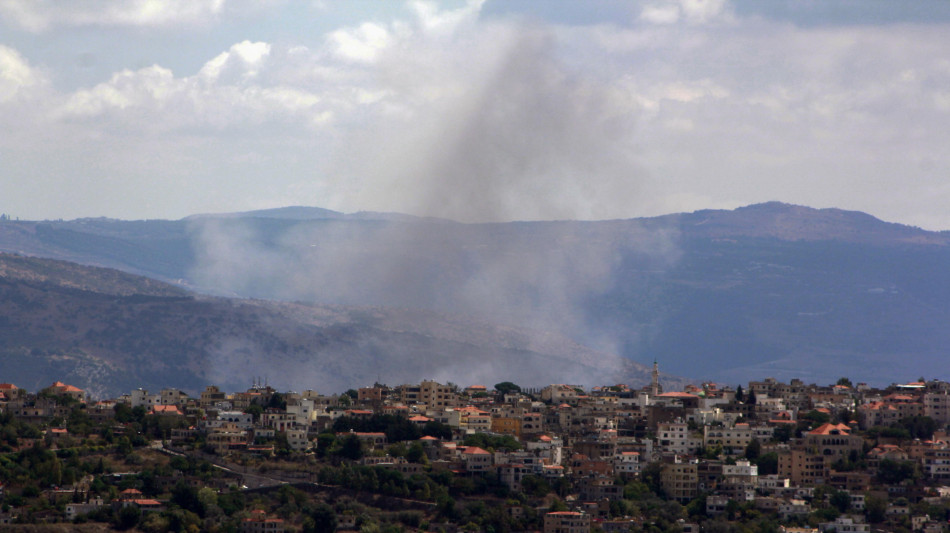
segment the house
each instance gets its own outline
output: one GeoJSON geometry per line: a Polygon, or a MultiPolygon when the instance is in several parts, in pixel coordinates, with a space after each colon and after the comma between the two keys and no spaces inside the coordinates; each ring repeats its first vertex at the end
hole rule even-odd
{"type": "Polygon", "coordinates": [[[178,406],[169,404],[170,405],[153,405],[151,408],[151,414],[158,416],[167,417],[183,417],[184,415],[180,410],[178,406]]]}
{"type": "Polygon", "coordinates": [[[811,506],[803,499],[790,499],[788,500],[784,500],[779,504],[778,513],[784,520],[797,516],[804,516],[809,514],[812,510],[811,506]]]}
{"type": "Polygon", "coordinates": [[[660,423],[657,428],[657,444],[661,451],[673,454],[688,454],[701,445],[701,442],[691,436],[686,423],[677,421],[677,422],[660,423]]]}
{"type": "Polygon", "coordinates": [[[144,407],[149,410],[150,410],[152,406],[161,404],[161,399],[160,395],[150,394],[147,389],[138,388],[140,389],[133,390],[130,395],[130,404],[132,408],[140,407],[144,407]]]}
{"type": "Polygon", "coordinates": [[[387,444],[387,438],[385,433],[379,432],[359,432],[351,431],[349,432],[338,432],[336,435],[337,438],[343,438],[349,435],[354,435],[359,439],[361,443],[372,449],[377,449],[385,447],[387,444]]]}
{"type": "Polygon", "coordinates": [[[105,505],[102,498],[91,498],[88,502],[82,503],[71,503],[66,505],[65,514],[67,520],[72,521],[77,517],[83,515],[94,512],[105,505]]]}
{"type": "Polygon", "coordinates": [[[187,394],[175,388],[167,388],[162,390],[159,396],[159,401],[161,405],[165,405],[184,406],[187,402],[189,398],[187,394]]]}
{"type": "Polygon", "coordinates": [[[758,467],[755,465],[751,465],[750,461],[744,459],[736,461],[736,464],[732,465],[727,464],[722,466],[722,472],[723,478],[720,484],[720,489],[724,494],[737,501],[750,501],[754,499],[756,489],[758,480],[758,467]]]}
{"type": "Polygon", "coordinates": [[[311,447],[311,443],[308,437],[308,432],[304,427],[299,429],[288,429],[284,432],[287,439],[288,445],[293,451],[305,451],[311,447]]]}
{"type": "Polygon", "coordinates": [[[492,466],[492,455],[487,451],[481,448],[473,446],[467,446],[465,447],[459,447],[461,458],[467,471],[472,472],[485,472],[492,466]]]}
{"type": "Polygon", "coordinates": [[[856,521],[854,517],[846,517],[839,517],[833,522],[819,523],[819,530],[823,532],[828,531],[832,531],[836,533],[859,533],[870,532],[870,526],[866,523],[856,521]]]}
{"type": "Polygon", "coordinates": [[[536,470],[534,467],[522,464],[513,464],[502,464],[495,466],[498,475],[498,479],[511,490],[520,492],[522,488],[521,482],[525,476],[535,474],[536,470]]]}
{"type": "Polygon", "coordinates": [[[637,475],[640,471],[640,453],[635,451],[623,451],[614,456],[614,468],[616,473],[626,477],[631,477],[637,475]]]}
{"type": "Polygon", "coordinates": [[[578,391],[579,387],[565,384],[553,384],[542,389],[540,396],[542,401],[556,404],[576,402],[580,393],[578,391]]]}
{"type": "Polygon", "coordinates": [[[67,396],[79,402],[84,402],[86,394],[83,390],[71,385],[68,385],[60,381],[56,381],[51,385],[40,392],[60,396],[67,396]]]}
{"type": "Polygon", "coordinates": [[[207,444],[213,448],[217,454],[221,454],[226,452],[231,449],[247,445],[248,441],[248,435],[247,431],[232,423],[228,423],[217,427],[211,428],[208,433],[207,438],[207,444]]]}
{"type": "Polygon", "coordinates": [[[206,411],[216,407],[220,403],[225,402],[227,398],[226,394],[220,391],[219,387],[212,385],[208,385],[200,394],[198,404],[200,408],[206,411]]]}
{"type": "Polygon", "coordinates": [[[246,413],[239,411],[218,411],[215,419],[204,422],[207,427],[218,427],[227,424],[233,424],[241,429],[250,429],[253,425],[253,415],[250,413],[246,413]]]}
{"type": "Polygon", "coordinates": [[[545,513],[543,533],[589,533],[591,530],[591,524],[590,515],[584,513],[568,511],[555,512],[545,513]]]}
{"type": "Polygon", "coordinates": [[[810,431],[804,437],[804,446],[816,455],[835,457],[846,457],[853,451],[860,453],[863,448],[863,438],[850,434],[851,428],[844,424],[836,424],[826,423],[810,431]]]}
{"type": "Polygon", "coordinates": [[[26,391],[17,387],[16,385],[9,383],[0,383],[0,391],[3,395],[7,401],[15,401],[21,398],[26,395],[26,391]]]}
{"type": "Polygon", "coordinates": [[[240,529],[241,533],[282,533],[286,531],[286,527],[283,519],[272,517],[268,517],[265,511],[261,510],[255,510],[251,512],[249,517],[242,520],[240,529]]]}

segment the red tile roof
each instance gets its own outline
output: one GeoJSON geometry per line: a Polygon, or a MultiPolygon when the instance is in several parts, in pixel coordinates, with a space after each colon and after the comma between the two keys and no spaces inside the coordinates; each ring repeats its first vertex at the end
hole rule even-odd
{"type": "Polygon", "coordinates": [[[658,397],[671,398],[694,398],[698,397],[694,394],[686,392],[680,392],[675,391],[669,392],[659,394],[658,397]]]}
{"type": "Polygon", "coordinates": [[[463,454],[472,455],[490,455],[489,452],[479,447],[471,446],[463,448],[462,452],[463,454]]]}
{"type": "Polygon", "coordinates": [[[813,430],[809,431],[809,434],[814,435],[824,435],[839,434],[850,435],[851,428],[844,424],[836,424],[826,423],[813,430]]]}

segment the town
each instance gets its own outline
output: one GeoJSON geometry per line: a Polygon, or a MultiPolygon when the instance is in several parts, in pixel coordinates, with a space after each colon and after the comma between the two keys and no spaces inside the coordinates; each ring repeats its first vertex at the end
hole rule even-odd
{"type": "Polygon", "coordinates": [[[534,531],[575,533],[598,531],[776,531],[795,532],[946,531],[950,508],[950,383],[933,379],[876,388],[844,378],[826,386],[766,379],[734,387],[707,383],[680,391],[663,391],[655,362],[652,382],[638,389],[621,384],[588,388],[563,383],[527,390],[512,382],[465,386],[428,380],[394,387],[379,384],[329,395],[313,391],[281,392],[256,379],[247,391],[228,393],[211,384],[195,398],[178,389],[134,390],[115,399],[92,401],[82,389],[60,382],[33,393],[9,383],[0,384],[0,492],[2,525],[71,523],[75,530],[196,531],[534,531]]]}

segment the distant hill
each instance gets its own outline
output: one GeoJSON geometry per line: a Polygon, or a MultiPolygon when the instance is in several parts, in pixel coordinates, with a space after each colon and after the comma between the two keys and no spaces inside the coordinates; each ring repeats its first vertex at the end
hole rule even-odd
{"type": "Polygon", "coordinates": [[[311,220],[334,219],[344,218],[346,215],[339,212],[317,207],[297,206],[285,207],[243,212],[192,215],[184,219],[189,220],[213,218],[266,218],[296,220],[311,220]]]}
{"type": "Polygon", "coordinates": [[[176,221],[123,221],[91,219],[77,221],[0,223],[0,250],[106,266],[159,279],[204,293],[331,305],[418,310],[478,317],[479,321],[557,332],[599,353],[613,353],[646,365],[657,359],[662,369],[673,374],[733,383],[769,376],[830,382],[843,375],[874,383],[943,376],[950,329],[950,234],[885,222],[864,213],[770,202],[731,210],[709,210],[632,220],[533,222],[465,224],[409,217],[352,215],[305,219],[267,216],[267,212],[176,221]]]}
{"type": "Polygon", "coordinates": [[[461,317],[422,311],[316,306],[255,300],[236,300],[193,295],[173,286],[109,269],[87,267],[59,261],[0,254],[0,357],[3,379],[34,391],[56,380],[66,381],[100,396],[114,396],[135,388],[175,387],[196,392],[213,383],[231,390],[245,389],[258,377],[284,389],[314,389],[333,393],[379,381],[396,385],[431,378],[468,384],[511,380],[530,387],[568,380],[582,384],[626,382],[644,384],[649,381],[649,370],[609,354],[597,353],[556,334],[487,324],[461,317]]]}

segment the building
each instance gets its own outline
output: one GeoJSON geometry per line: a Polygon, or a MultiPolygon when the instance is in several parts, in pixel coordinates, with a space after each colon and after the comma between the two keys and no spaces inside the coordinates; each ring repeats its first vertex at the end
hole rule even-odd
{"type": "Polygon", "coordinates": [[[850,434],[851,428],[844,424],[833,424],[828,423],[808,432],[804,437],[804,444],[812,454],[831,457],[848,457],[852,451],[860,453],[863,448],[863,439],[859,436],[850,434]]]}
{"type": "Polygon", "coordinates": [[[819,530],[823,532],[848,533],[863,533],[870,532],[870,526],[866,523],[858,522],[852,517],[846,517],[839,517],[833,522],[819,523],[819,530]]]}
{"type": "Polygon", "coordinates": [[[691,462],[674,462],[663,465],[660,478],[661,485],[668,498],[684,503],[689,502],[697,496],[698,478],[698,467],[697,463],[691,462]]]}
{"type": "Polygon", "coordinates": [[[240,529],[241,533],[284,533],[286,529],[283,519],[272,517],[268,517],[264,510],[256,510],[251,512],[251,516],[243,520],[240,529]]]}
{"type": "Polygon", "coordinates": [[[779,453],[778,472],[780,477],[788,478],[792,484],[799,486],[812,486],[823,484],[830,472],[829,463],[825,456],[809,453],[804,449],[796,448],[790,450],[786,453],[779,453]]]}
{"type": "Polygon", "coordinates": [[[60,381],[56,381],[51,385],[40,392],[60,396],[64,396],[69,397],[79,402],[85,402],[86,393],[83,390],[71,385],[68,385],[60,381]]]}
{"type": "Polygon", "coordinates": [[[758,467],[755,465],[751,465],[750,461],[744,459],[738,461],[733,465],[726,464],[722,466],[722,470],[723,476],[720,485],[720,489],[724,494],[737,501],[750,501],[755,499],[755,493],[758,483],[758,467]]]}
{"type": "Polygon", "coordinates": [[[546,513],[544,519],[544,533],[589,533],[591,530],[591,523],[590,516],[585,513],[565,511],[546,513]]]}
{"type": "Polygon", "coordinates": [[[674,454],[690,454],[698,445],[697,439],[692,439],[686,423],[682,422],[669,422],[665,423],[660,423],[657,428],[657,444],[661,451],[674,454]]]}

